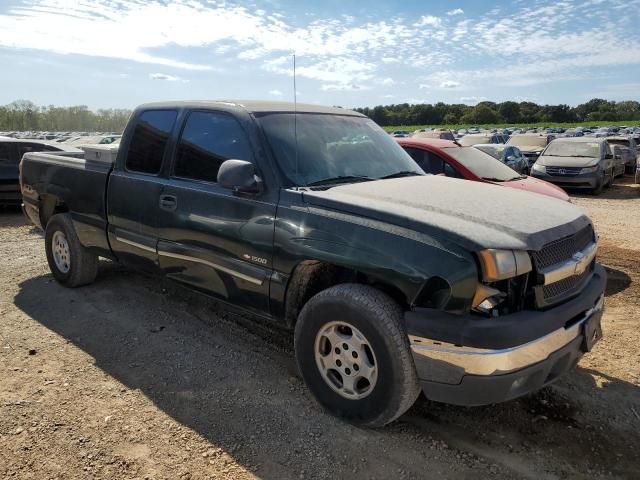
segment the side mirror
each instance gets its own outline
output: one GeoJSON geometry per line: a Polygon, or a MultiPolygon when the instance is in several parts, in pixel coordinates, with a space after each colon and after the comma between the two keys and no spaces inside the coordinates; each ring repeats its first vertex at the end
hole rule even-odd
{"type": "Polygon", "coordinates": [[[260,194],[263,190],[263,182],[257,174],[255,167],[251,162],[241,160],[231,159],[222,163],[219,169],[217,177],[217,181],[220,186],[231,189],[236,193],[249,194],[260,194]]]}
{"type": "Polygon", "coordinates": [[[613,154],[608,154],[610,153],[606,154],[605,155],[605,159],[612,159],[614,158],[613,154]]]}
{"type": "Polygon", "coordinates": [[[517,158],[515,156],[511,155],[507,157],[506,156],[506,161],[511,162],[513,162],[517,160],[517,158]]]}

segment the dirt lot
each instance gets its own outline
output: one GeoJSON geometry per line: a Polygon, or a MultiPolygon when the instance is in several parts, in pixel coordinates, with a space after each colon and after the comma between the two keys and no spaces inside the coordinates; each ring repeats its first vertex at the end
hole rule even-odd
{"type": "Polygon", "coordinates": [[[167,282],[148,278],[104,261],[96,284],[77,290],[64,289],[53,280],[46,265],[42,236],[15,211],[0,212],[0,478],[110,478],[167,479],[226,478],[536,478],[639,478],[640,459],[640,189],[621,182],[599,198],[574,196],[574,202],[592,216],[601,237],[600,261],[608,267],[609,279],[603,324],[605,339],[564,379],[537,394],[505,404],[479,408],[454,407],[421,400],[395,424],[381,430],[363,430],[341,422],[324,413],[307,392],[297,374],[291,350],[292,336],[271,326],[252,323],[217,306],[214,302],[167,282]]]}

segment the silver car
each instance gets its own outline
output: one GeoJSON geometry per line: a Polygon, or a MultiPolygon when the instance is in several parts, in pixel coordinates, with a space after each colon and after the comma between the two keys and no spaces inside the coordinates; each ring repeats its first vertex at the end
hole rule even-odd
{"type": "Polygon", "coordinates": [[[614,156],[605,138],[582,137],[557,138],[549,144],[538,158],[531,171],[532,176],[555,184],[564,188],[587,189],[596,195],[600,194],[603,188],[612,185],[616,172],[614,156]]]}

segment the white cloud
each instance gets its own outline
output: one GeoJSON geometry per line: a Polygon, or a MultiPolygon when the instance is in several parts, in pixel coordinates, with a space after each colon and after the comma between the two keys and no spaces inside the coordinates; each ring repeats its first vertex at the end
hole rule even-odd
{"type": "Polygon", "coordinates": [[[166,74],[162,73],[151,73],[150,75],[149,73],[149,78],[153,80],[178,81],[182,79],[179,77],[166,74]]]}
{"type": "Polygon", "coordinates": [[[381,83],[384,86],[391,86],[395,84],[395,81],[391,78],[386,78],[382,80],[381,83]]]}
{"type": "MultiPolygon", "coordinates": [[[[259,10],[217,0],[148,0],[94,0],[87,2],[72,0],[25,0],[17,7],[0,7],[0,48],[21,52],[28,49],[57,53],[105,57],[156,65],[153,69],[208,71],[222,69],[228,61],[242,69],[258,68],[277,75],[292,76],[292,52],[296,52],[298,77],[318,82],[308,90],[349,91],[388,87],[394,83],[418,85],[418,90],[460,89],[461,94],[476,94],[479,88],[522,87],[581,78],[596,69],[613,77],[612,67],[640,66],[640,38],[635,11],[640,11],[640,0],[537,0],[533,2],[515,2],[498,10],[473,14],[454,7],[441,17],[425,14],[417,21],[398,15],[380,19],[363,19],[357,16],[308,16],[296,18],[271,7],[259,10]]],[[[638,76],[627,71],[614,81],[628,83],[624,75],[638,76]]],[[[154,78],[172,81],[181,80],[175,75],[159,74],[174,78],[154,78]]]]}
{"type": "Polygon", "coordinates": [[[442,20],[438,17],[430,15],[422,15],[419,21],[415,23],[414,26],[419,27],[429,26],[433,27],[437,27],[441,25],[442,24],[442,20]]]}
{"type": "Polygon", "coordinates": [[[280,90],[276,89],[272,89],[274,90],[269,90],[269,92],[268,92],[270,95],[279,97],[283,96],[283,94],[280,90]]]}
{"type": "Polygon", "coordinates": [[[324,84],[319,88],[323,91],[352,91],[365,90],[369,88],[354,84],[324,84]]]}
{"type": "Polygon", "coordinates": [[[469,96],[467,97],[460,97],[460,102],[465,104],[474,105],[475,105],[480,102],[488,100],[487,99],[487,98],[483,96],[469,96]]]}

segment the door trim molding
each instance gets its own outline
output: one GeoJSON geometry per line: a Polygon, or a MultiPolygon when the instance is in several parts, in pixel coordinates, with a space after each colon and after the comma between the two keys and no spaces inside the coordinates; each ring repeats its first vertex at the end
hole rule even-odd
{"type": "Polygon", "coordinates": [[[217,270],[221,271],[256,285],[262,285],[265,280],[250,276],[229,268],[207,260],[191,256],[162,250],[158,250],[158,254],[161,256],[184,260],[205,265],[217,270]]]}

